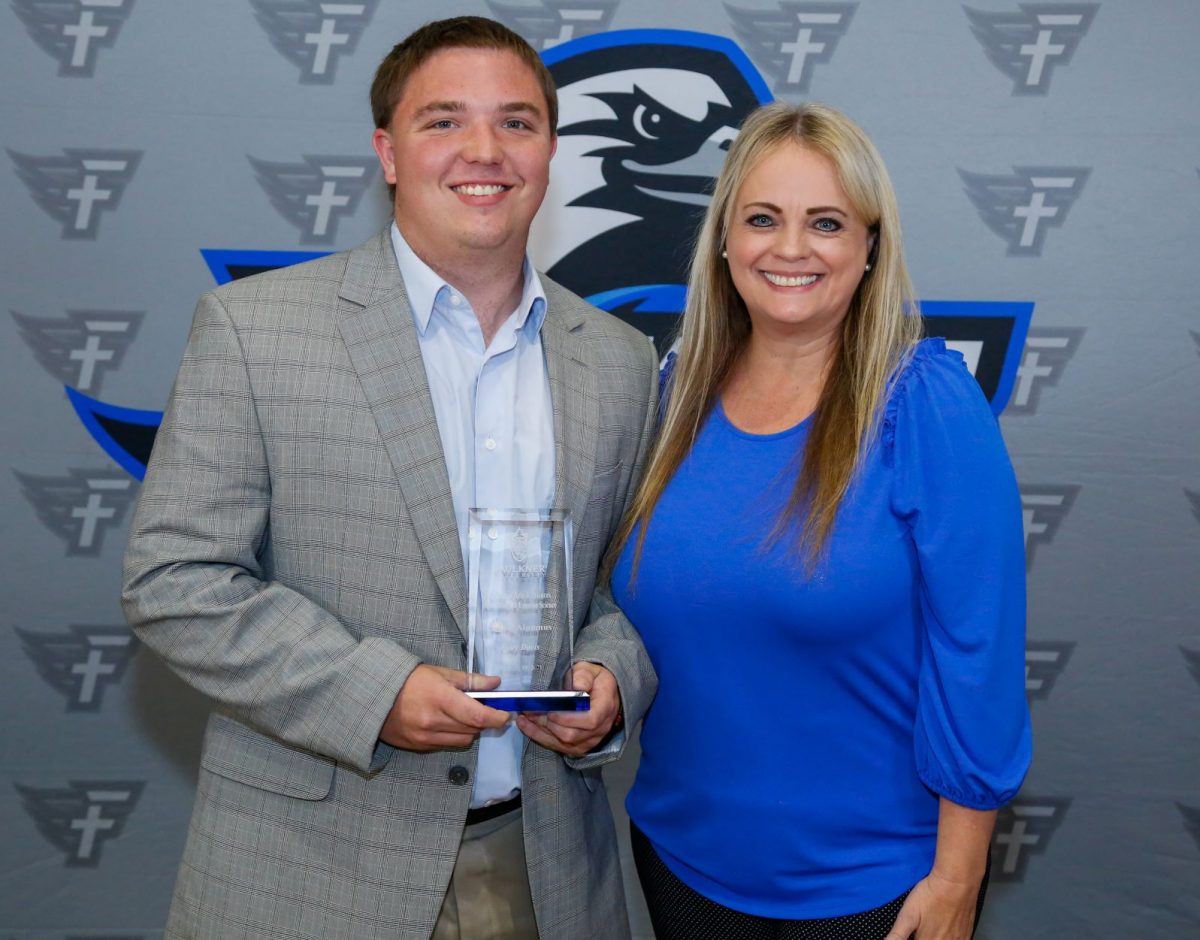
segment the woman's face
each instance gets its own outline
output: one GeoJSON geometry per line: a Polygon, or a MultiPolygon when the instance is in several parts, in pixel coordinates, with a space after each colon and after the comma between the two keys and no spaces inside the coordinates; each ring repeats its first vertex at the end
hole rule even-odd
{"type": "Polygon", "coordinates": [[[733,283],[746,305],[755,330],[787,335],[822,335],[839,329],[862,277],[873,235],[854,213],[829,158],[801,145],[789,141],[774,148],[750,171],[735,197],[725,245],[733,283]]]}

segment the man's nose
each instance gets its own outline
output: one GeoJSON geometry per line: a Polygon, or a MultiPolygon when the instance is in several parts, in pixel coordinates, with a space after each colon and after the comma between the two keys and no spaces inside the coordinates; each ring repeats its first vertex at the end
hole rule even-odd
{"type": "Polygon", "coordinates": [[[468,130],[463,155],[468,162],[491,163],[498,162],[503,152],[494,129],[489,126],[477,125],[468,130]]]}

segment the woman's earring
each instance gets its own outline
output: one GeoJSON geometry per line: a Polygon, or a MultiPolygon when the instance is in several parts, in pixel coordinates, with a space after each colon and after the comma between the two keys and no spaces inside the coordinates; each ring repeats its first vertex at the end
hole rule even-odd
{"type": "Polygon", "coordinates": [[[726,259],[728,258],[727,251],[728,250],[722,249],[721,254],[720,252],[722,259],[726,259]]]}
{"type": "Polygon", "coordinates": [[[868,272],[871,270],[872,266],[870,263],[866,263],[864,271],[868,272]]]}

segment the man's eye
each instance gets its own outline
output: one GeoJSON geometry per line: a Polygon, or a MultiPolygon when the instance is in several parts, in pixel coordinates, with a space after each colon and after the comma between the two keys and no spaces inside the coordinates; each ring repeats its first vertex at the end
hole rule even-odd
{"type": "Polygon", "coordinates": [[[454,122],[449,119],[441,119],[431,123],[430,127],[437,129],[447,129],[454,126],[454,122]]]}
{"type": "Polygon", "coordinates": [[[842,228],[841,223],[834,219],[825,217],[814,220],[813,224],[819,231],[826,232],[834,232],[838,231],[842,228]]]}
{"type": "Polygon", "coordinates": [[[510,118],[504,122],[504,127],[512,129],[524,129],[530,127],[525,120],[517,118],[510,118]]]}

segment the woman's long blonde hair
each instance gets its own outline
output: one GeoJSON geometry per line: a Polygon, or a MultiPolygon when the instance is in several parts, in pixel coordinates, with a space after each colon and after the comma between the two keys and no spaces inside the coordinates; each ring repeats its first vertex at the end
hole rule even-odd
{"type": "Polygon", "coordinates": [[[748,115],[725,161],[697,239],[680,330],[680,344],[670,381],[660,433],[634,502],[618,530],[609,558],[611,564],[640,523],[633,568],[636,573],[647,525],[664,490],[686,456],[749,337],[752,323],[721,256],[737,194],[750,171],[767,155],[783,144],[797,143],[830,159],[855,213],[874,236],[870,268],[854,293],[817,405],[792,494],[771,538],[780,537],[793,519],[803,519],[799,545],[811,565],[820,557],[861,457],[871,443],[890,385],[922,330],[903,255],[896,198],[881,156],[861,128],[836,109],[814,103],[795,105],[776,101],[748,115]]]}

